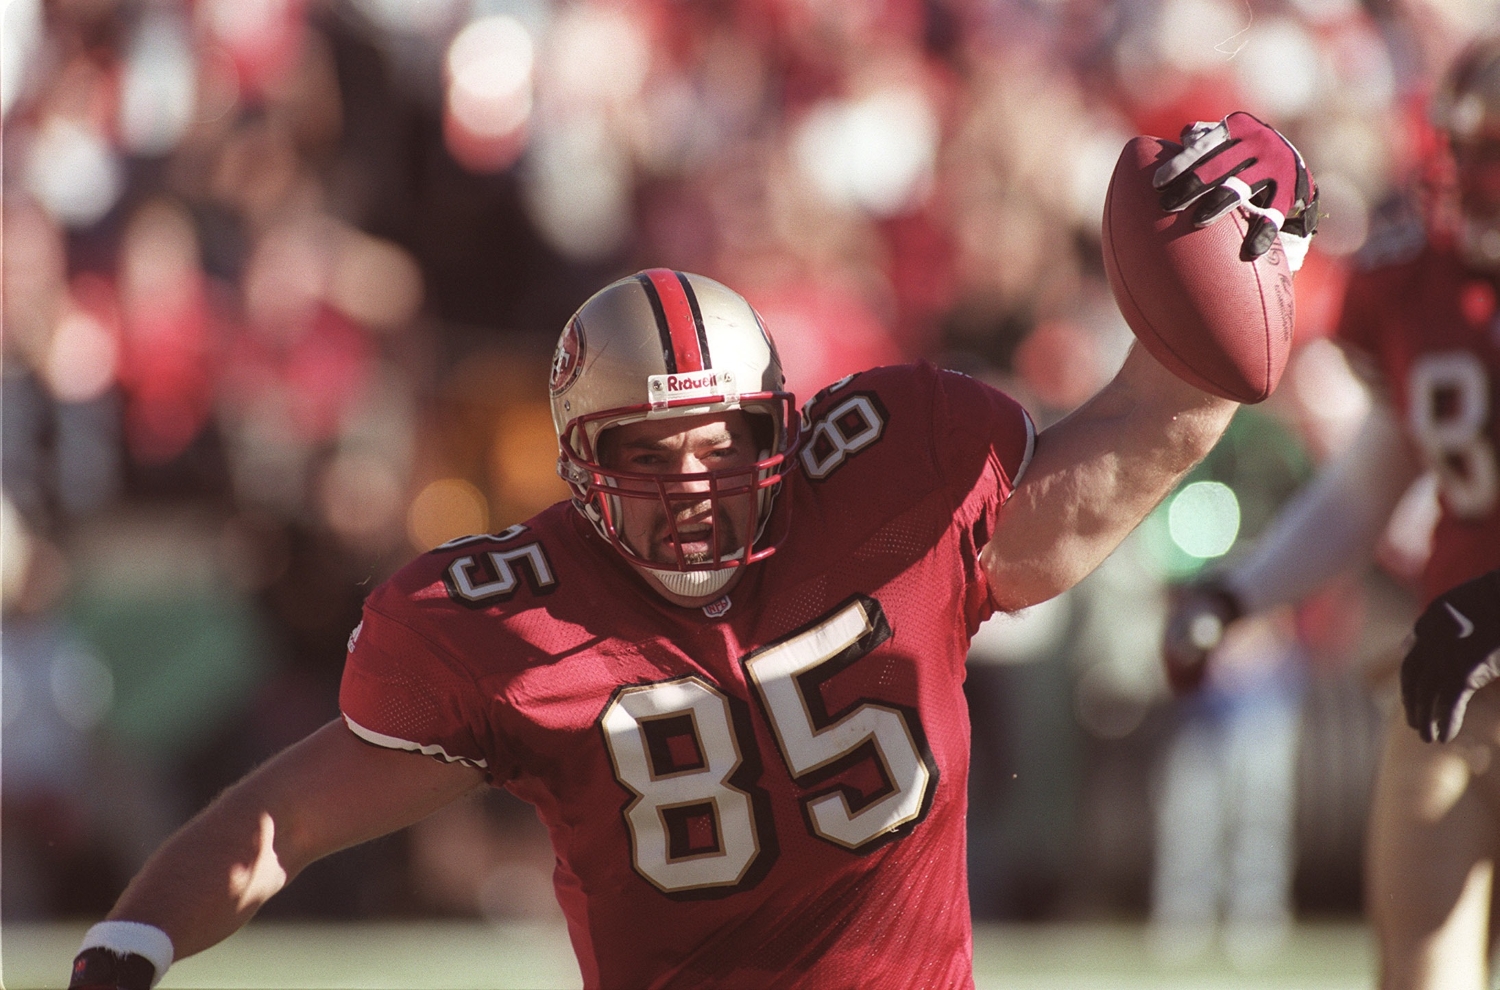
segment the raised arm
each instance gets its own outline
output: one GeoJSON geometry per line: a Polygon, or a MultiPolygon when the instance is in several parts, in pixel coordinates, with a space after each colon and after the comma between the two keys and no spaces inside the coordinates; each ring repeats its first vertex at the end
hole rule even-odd
{"type": "Polygon", "coordinates": [[[483,783],[483,773],[471,767],[364,743],[336,719],[281,753],[232,786],[177,832],[148,861],[108,914],[108,920],[140,922],[163,930],[171,940],[173,957],[184,958],[223,940],[247,922],[265,902],[310,863],[328,854],[408,826],[483,783]]]}
{"type": "Polygon", "coordinates": [[[1098,566],[1219,440],[1238,404],[1208,394],[1186,383],[1161,366],[1142,346],[1132,348],[1116,377],[1083,406],[1039,434],[1034,455],[1020,483],[1000,515],[995,532],[982,555],[996,607],[1010,612],[1045,600],[1067,590],[1098,566]]]}
{"type": "Polygon", "coordinates": [[[1249,114],[1236,111],[1218,122],[1193,123],[1183,130],[1181,146],[1145,137],[1126,146],[1112,180],[1104,224],[1105,264],[1117,303],[1139,340],[1112,381],[1083,406],[1039,435],[1031,462],[1003,510],[982,557],[996,607],[1011,611],[1044,601],[1068,589],[1097,567],[1218,441],[1238,405],[1187,383],[1193,379],[1223,395],[1262,396],[1275,385],[1290,337],[1285,292],[1317,227],[1317,190],[1300,154],[1282,134],[1249,114]],[[1226,254],[1224,238],[1203,238],[1196,232],[1232,215],[1242,217],[1226,236],[1239,247],[1233,258],[1226,254]],[[1247,288],[1244,307],[1204,305],[1205,300],[1223,301],[1225,284],[1237,281],[1247,288]],[[1163,212],[1188,211],[1191,220],[1162,227],[1163,212]],[[1119,262],[1124,258],[1146,259],[1127,274],[1119,262]],[[1182,379],[1166,369],[1153,354],[1183,371],[1182,379]],[[1141,252],[1117,239],[1136,238],[1141,252]],[[1246,312],[1265,319],[1243,323],[1246,312]]]}

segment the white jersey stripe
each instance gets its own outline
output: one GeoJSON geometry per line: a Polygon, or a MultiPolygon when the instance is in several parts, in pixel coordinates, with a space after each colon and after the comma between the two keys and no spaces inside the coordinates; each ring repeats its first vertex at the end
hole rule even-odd
{"type": "Polygon", "coordinates": [[[1019,486],[1034,455],[1037,433],[1034,422],[1029,414],[1022,408],[1021,413],[1025,423],[1027,435],[1025,450],[1022,460],[1014,472],[1011,481],[1011,487],[1012,493],[1019,486]]]}
{"type": "Polygon", "coordinates": [[[458,762],[477,767],[487,769],[487,761],[481,759],[477,760],[449,754],[440,745],[434,744],[423,745],[407,740],[377,732],[360,725],[344,713],[343,718],[347,726],[354,734],[367,742],[385,748],[415,752],[429,756],[438,757],[447,762],[458,762]]]}

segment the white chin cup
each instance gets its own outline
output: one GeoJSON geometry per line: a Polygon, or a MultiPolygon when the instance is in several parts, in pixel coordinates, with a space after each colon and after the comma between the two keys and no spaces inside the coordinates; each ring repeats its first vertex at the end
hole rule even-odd
{"type": "Polygon", "coordinates": [[[730,582],[737,568],[730,568],[682,572],[676,571],[652,570],[651,574],[668,592],[679,597],[688,598],[707,597],[718,593],[730,582]]]}

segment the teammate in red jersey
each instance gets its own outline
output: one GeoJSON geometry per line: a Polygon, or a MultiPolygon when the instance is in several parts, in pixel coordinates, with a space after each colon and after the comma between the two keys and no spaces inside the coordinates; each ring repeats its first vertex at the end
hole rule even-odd
{"type": "Polygon", "coordinates": [[[742,297],[710,279],[657,268],[611,284],[586,302],[564,330],[552,364],[551,395],[564,475],[575,496],[502,533],[462,538],[419,557],[375,591],[351,640],[341,696],[342,717],[287,750],[230,789],[155,853],[75,960],[74,986],[143,986],[171,963],[227,937],[309,861],[408,824],[481,785],[502,786],[535,805],[557,852],[555,886],[588,987],[972,987],[964,834],[969,728],[961,686],[968,641],[983,618],[1051,598],[1089,573],[1217,440],[1236,406],[1185,385],[1138,348],[1099,395],[1039,436],[1014,400],[969,378],[923,365],[872,370],[831,385],[798,414],[767,331],[742,297]]]}
{"type": "Polygon", "coordinates": [[[1418,644],[1403,676],[1412,725],[1430,739],[1450,740],[1463,724],[1455,746],[1428,747],[1392,715],[1371,814],[1367,854],[1367,910],[1379,938],[1383,989],[1483,990],[1487,989],[1493,873],[1500,846],[1500,778],[1484,772],[1500,744],[1500,692],[1479,692],[1488,655],[1500,638],[1493,628],[1498,601],[1475,613],[1491,643],[1475,656],[1458,649],[1462,625],[1445,606],[1472,598],[1474,587],[1454,598],[1441,594],[1500,565],[1500,475],[1495,452],[1500,439],[1500,319],[1496,303],[1500,272],[1500,38],[1476,41],[1455,63],[1433,109],[1448,138],[1458,183],[1426,228],[1413,226],[1375,243],[1347,289],[1337,336],[1373,383],[1374,407],[1351,449],[1294,502],[1246,558],[1195,587],[1169,620],[1165,653],[1170,677],[1180,688],[1195,685],[1225,626],[1239,617],[1298,599],[1351,563],[1368,558],[1399,499],[1422,471],[1436,472],[1442,508],[1421,584],[1429,615],[1418,625],[1418,644]]]}

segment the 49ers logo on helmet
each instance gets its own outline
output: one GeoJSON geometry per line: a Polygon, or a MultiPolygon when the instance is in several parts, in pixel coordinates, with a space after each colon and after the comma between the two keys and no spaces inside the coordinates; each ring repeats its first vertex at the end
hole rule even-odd
{"type": "Polygon", "coordinates": [[[549,386],[551,394],[555,396],[567,390],[578,379],[583,363],[585,342],[581,321],[575,317],[568,322],[560,338],[552,361],[549,386]]]}

